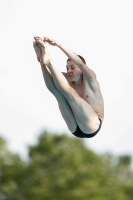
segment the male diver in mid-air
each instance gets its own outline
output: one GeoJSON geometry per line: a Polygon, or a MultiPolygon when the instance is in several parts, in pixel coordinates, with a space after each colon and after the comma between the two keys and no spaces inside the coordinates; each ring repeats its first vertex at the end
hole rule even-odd
{"type": "Polygon", "coordinates": [[[42,38],[37,36],[34,39],[33,46],[36,53],[37,59],[40,63],[42,70],[45,83],[49,91],[54,95],[57,100],[61,114],[65,121],[71,133],[77,137],[82,138],[90,138],[95,136],[99,131],[101,127],[104,116],[104,103],[102,95],[99,84],[96,78],[96,75],[93,70],[89,68],[86,64],[85,59],[81,56],[76,54],[57,41],[53,39],[46,37],[42,38]],[[66,65],[66,72],[60,72],[55,66],[52,61],[47,47],[47,42],[51,45],[56,46],[64,52],[68,58],[66,65]]]}

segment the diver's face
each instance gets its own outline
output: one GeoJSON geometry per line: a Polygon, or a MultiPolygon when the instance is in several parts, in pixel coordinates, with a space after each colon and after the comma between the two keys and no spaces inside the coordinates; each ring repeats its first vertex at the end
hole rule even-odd
{"type": "Polygon", "coordinates": [[[72,81],[70,82],[75,81],[75,79],[80,78],[80,77],[82,73],[78,66],[72,61],[70,59],[67,63],[66,70],[67,68],[67,73],[69,81],[72,81]]]}

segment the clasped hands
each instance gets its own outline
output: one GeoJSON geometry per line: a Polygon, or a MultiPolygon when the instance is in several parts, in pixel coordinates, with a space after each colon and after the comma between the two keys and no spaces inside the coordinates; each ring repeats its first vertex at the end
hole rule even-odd
{"type": "Polygon", "coordinates": [[[40,37],[37,36],[33,38],[37,41],[42,40],[44,42],[46,42],[53,46],[58,46],[59,44],[59,42],[51,38],[47,37],[43,37],[43,39],[40,37]]]}

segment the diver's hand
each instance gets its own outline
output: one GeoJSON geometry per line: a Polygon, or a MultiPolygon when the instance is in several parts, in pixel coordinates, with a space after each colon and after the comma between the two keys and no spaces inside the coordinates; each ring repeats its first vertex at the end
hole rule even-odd
{"type": "Polygon", "coordinates": [[[46,42],[48,42],[50,45],[55,46],[59,46],[59,42],[53,39],[48,37],[44,37],[43,41],[46,42]]]}

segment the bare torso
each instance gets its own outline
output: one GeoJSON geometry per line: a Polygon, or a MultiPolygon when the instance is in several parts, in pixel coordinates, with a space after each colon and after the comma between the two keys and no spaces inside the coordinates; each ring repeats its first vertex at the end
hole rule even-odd
{"type": "Polygon", "coordinates": [[[78,85],[72,84],[74,83],[69,82],[67,75],[68,74],[63,72],[63,74],[67,80],[70,86],[77,92],[79,96],[85,100],[88,104],[90,104],[93,109],[100,119],[103,121],[104,117],[104,103],[103,98],[98,81],[95,79],[93,82],[89,81],[83,76],[83,80],[81,85],[80,86],[78,85]]]}

